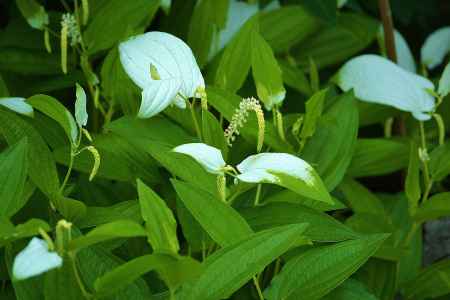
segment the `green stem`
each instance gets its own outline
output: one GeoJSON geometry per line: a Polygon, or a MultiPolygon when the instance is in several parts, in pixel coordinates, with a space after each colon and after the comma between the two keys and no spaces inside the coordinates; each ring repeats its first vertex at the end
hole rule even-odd
{"type": "Polygon", "coordinates": [[[262,186],[262,184],[258,184],[257,187],[254,203],[254,206],[258,206],[259,204],[261,192],[262,186]]]}
{"type": "Polygon", "coordinates": [[[258,294],[260,300],[264,300],[264,297],[262,291],[260,287],[259,282],[256,276],[254,276],[253,279],[254,284],[258,294]]]}
{"type": "MultiPolygon", "coordinates": [[[[422,202],[427,200],[430,188],[431,189],[432,184],[430,178],[428,165],[427,158],[425,157],[421,157],[421,159],[423,166],[423,174],[424,186],[426,187],[426,191],[423,196],[422,198],[422,202]]],[[[419,122],[420,131],[421,143],[421,147],[424,154],[428,153],[427,150],[426,138],[425,133],[424,126],[423,122],[419,122]]]]}
{"type": "Polygon", "coordinates": [[[190,107],[191,115],[192,119],[194,123],[194,128],[195,126],[196,133],[200,141],[202,140],[201,132],[199,124],[197,118],[194,105],[195,105],[195,99],[191,102],[193,103],[189,103],[189,101],[187,101],[190,107]]]}
{"type": "Polygon", "coordinates": [[[71,150],[69,163],[67,172],[66,173],[65,177],[61,186],[59,190],[59,192],[62,196],[65,187],[70,177],[74,162],[74,154],[71,150]]]}
{"type": "Polygon", "coordinates": [[[76,265],[76,256],[74,255],[70,255],[70,258],[73,270],[77,283],[79,286],[82,293],[85,298],[86,299],[90,299],[92,298],[92,294],[89,293],[85,287],[83,282],[78,271],[78,269],[76,265]]]}

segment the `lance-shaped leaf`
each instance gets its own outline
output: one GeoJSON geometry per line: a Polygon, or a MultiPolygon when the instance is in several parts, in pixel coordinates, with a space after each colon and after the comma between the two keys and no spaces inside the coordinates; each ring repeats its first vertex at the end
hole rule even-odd
{"type": "Polygon", "coordinates": [[[30,26],[36,29],[43,30],[49,22],[49,17],[45,10],[43,6],[40,5],[37,1],[33,0],[16,0],[16,3],[20,11],[27,21],[30,26]]]}
{"type": "Polygon", "coordinates": [[[226,164],[223,158],[222,154],[220,150],[214,147],[201,143],[189,143],[178,146],[173,149],[174,152],[182,153],[190,156],[200,164],[207,171],[214,174],[223,174],[223,169],[226,164]]]}
{"type": "Polygon", "coordinates": [[[293,155],[285,153],[263,153],[255,155],[249,156],[236,167],[242,173],[236,177],[242,181],[252,183],[271,183],[279,185],[289,189],[301,195],[320,201],[331,203],[333,202],[322,181],[314,169],[307,163],[303,160],[293,155]]]}
{"type": "Polygon", "coordinates": [[[76,92],[75,113],[75,118],[77,123],[79,127],[82,127],[87,125],[88,118],[88,114],[86,108],[86,95],[84,90],[77,82],[76,87],[76,92]]]}
{"type": "Polygon", "coordinates": [[[33,107],[27,103],[25,102],[26,98],[16,97],[4,97],[0,98],[0,105],[1,105],[17,113],[33,117],[33,107]]]}
{"type": "Polygon", "coordinates": [[[356,97],[363,101],[377,103],[392,106],[401,110],[411,112],[416,119],[421,120],[427,120],[431,118],[430,113],[434,111],[435,105],[434,99],[427,90],[434,90],[434,86],[432,82],[425,78],[404,70],[389,60],[377,55],[363,55],[352,59],[345,64],[339,71],[334,80],[345,92],[354,89],[356,97]]]}
{"type": "Polygon", "coordinates": [[[450,50],[450,27],[444,27],[435,31],[428,36],[424,44],[421,49],[421,61],[428,69],[432,69],[436,67],[441,64],[446,56],[450,50]]]}
{"type": "Polygon", "coordinates": [[[446,65],[446,66],[439,81],[438,92],[438,94],[442,97],[443,97],[447,96],[450,92],[450,63],[446,65]]]}
{"type": "Polygon", "coordinates": [[[52,269],[62,266],[63,259],[56,253],[49,251],[49,249],[46,241],[38,238],[33,238],[25,248],[16,256],[14,261],[12,270],[14,278],[18,280],[21,280],[36,276],[41,274],[52,269]]]}

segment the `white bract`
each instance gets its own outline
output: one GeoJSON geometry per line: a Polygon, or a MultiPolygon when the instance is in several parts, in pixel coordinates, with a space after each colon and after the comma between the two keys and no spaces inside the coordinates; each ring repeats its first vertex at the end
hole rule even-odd
{"type": "Polygon", "coordinates": [[[119,45],[120,59],[125,71],[133,81],[137,85],[143,90],[142,95],[142,100],[138,115],[141,118],[149,118],[159,113],[172,103],[181,108],[186,108],[185,98],[196,97],[198,89],[204,89],[205,85],[204,80],[191,49],[180,39],[170,34],[162,32],[149,32],[131,38],[119,45]]]}
{"type": "Polygon", "coordinates": [[[450,92],[450,63],[448,64],[447,64],[444,70],[439,82],[438,93],[441,97],[443,97],[447,96],[450,92]]]}
{"type": "Polygon", "coordinates": [[[62,258],[55,252],[48,251],[48,247],[47,242],[41,239],[34,237],[29,243],[15,258],[12,269],[13,275],[15,279],[20,280],[26,279],[31,277],[39,275],[54,268],[61,267],[63,262],[62,258]]]}
{"type": "Polygon", "coordinates": [[[401,110],[411,112],[416,119],[421,120],[427,120],[431,118],[431,114],[435,108],[435,100],[427,90],[434,90],[434,86],[432,82],[423,77],[407,71],[385,58],[375,55],[363,55],[352,59],[344,65],[333,79],[340,88],[345,91],[354,90],[356,97],[363,101],[377,103],[392,106],[401,110]]]}
{"type": "Polygon", "coordinates": [[[450,26],[444,27],[437,30],[428,36],[424,44],[421,49],[421,61],[428,69],[432,69],[436,67],[442,63],[445,57],[450,51],[450,26]]]}
{"type": "Polygon", "coordinates": [[[17,113],[29,116],[33,116],[33,107],[27,103],[25,102],[26,98],[16,97],[0,97],[0,105],[4,106],[13,111],[17,112],[17,113]]]}
{"type": "Polygon", "coordinates": [[[207,145],[203,143],[190,143],[181,145],[173,149],[174,152],[182,153],[190,156],[205,168],[209,172],[215,174],[224,174],[224,168],[226,165],[220,150],[214,147],[207,145]]]}
{"type": "MultiPolygon", "coordinates": [[[[413,73],[416,73],[416,64],[413,56],[408,44],[404,38],[401,33],[396,30],[394,32],[395,45],[397,57],[397,64],[404,69],[413,73]]],[[[383,48],[385,44],[384,37],[384,31],[382,26],[380,26],[378,34],[378,38],[383,48]]]]}

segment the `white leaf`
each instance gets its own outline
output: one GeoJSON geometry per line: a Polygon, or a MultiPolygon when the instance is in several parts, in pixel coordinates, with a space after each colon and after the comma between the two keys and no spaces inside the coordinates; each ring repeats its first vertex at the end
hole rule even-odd
{"type": "MultiPolygon", "coordinates": [[[[410,72],[416,73],[416,64],[413,56],[408,44],[404,38],[401,33],[396,30],[394,32],[395,45],[397,57],[397,64],[401,67],[410,72]]],[[[384,48],[384,31],[381,25],[378,33],[378,37],[381,44],[384,48]]]]}
{"type": "Polygon", "coordinates": [[[86,126],[88,119],[88,114],[86,108],[86,95],[84,90],[77,82],[76,85],[76,92],[75,113],[75,117],[77,124],[81,127],[86,126]]]}
{"type": "Polygon", "coordinates": [[[0,105],[6,107],[11,110],[24,115],[31,116],[31,118],[34,114],[33,107],[27,103],[25,102],[26,98],[16,97],[3,97],[5,98],[0,97],[0,105]]]}
{"type": "Polygon", "coordinates": [[[439,82],[438,93],[441,97],[443,97],[447,96],[450,92],[450,62],[445,68],[439,82]]]}
{"type": "Polygon", "coordinates": [[[55,252],[49,252],[47,242],[41,239],[34,237],[29,243],[15,258],[12,269],[14,278],[18,280],[21,280],[38,275],[55,268],[62,266],[63,261],[61,257],[55,252]]]}
{"type": "Polygon", "coordinates": [[[423,64],[427,66],[428,69],[432,69],[436,67],[441,64],[446,56],[450,50],[450,26],[438,29],[428,36],[421,50],[421,60],[423,64]]]}
{"type": "Polygon", "coordinates": [[[434,90],[434,86],[432,82],[425,78],[407,71],[385,58],[375,55],[363,55],[352,59],[345,64],[339,71],[336,77],[333,79],[342,90],[347,91],[354,89],[356,97],[363,101],[377,103],[392,106],[401,110],[411,112],[416,119],[421,120],[427,120],[431,118],[430,113],[435,109],[435,100],[426,90],[434,90]]]}
{"type": "Polygon", "coordinates": [[[285,153],[260,153],[260,154],[249,156],[236,167],[242,173],[236,177],[242,181],[252,183],[273,183],[290,189],[300,194],[316,200],[333,203],[323,183],[313,168],[305,161],[293,155],[285,153]]]}
{"type": "Polygon", "coordinates": [[[223,158],[222,154],[220,150],[214,147],[201,143],[189,143],[178,146],[172,150],[175,152],[182,153],[190,156],[205,168],[209,173],[218,174],[223,174],[223,169],[226,164],[223,158]]]}
{"type": "Polygon", "coordinates": [[[180,88],[181,84],[180,80],[177,78],[170,78],[163,80],[158,80],[153,83],[145,88],[142,93],[142,100],[138,115],[139,118],[149,118],[157,114],[163,110],[173,102],[179,88],[180,88]]]}
{"type": "MultiPolygon", "coordinates": [[[[184,41],[170,34],[162,32],[150,32],[133,37],[119,45],[120,59],[125,71],[135,83],[137,85],[144,90],[144,94],[151,94],[160,89],[171,89],[169,90],[163,90],[158,93],[162,94],[175,95],[179,94],[186,98],[195,97],[195,93],[198,87],[205,88],[204,80],[202,75],[191,50],[184,41]],[[152,65],[160,77],[158,78],[152,78],[150,70],[152,65]],[[180,85],[171,84],[177,80],[179,81],[180,85]],[[156,88],[151,86],[156,85],[160,85],[156,88]],[[166,80],[166,83],[158,82],[166,80]],[[167,84],[168,79],[171,83],[167,84]]],[[[164,109],[176,100],[173,96],[168,102],[165,96],[149,102],[147,98],[146,103],[152,103],[152,106],[164,109]],[[153,103],[161,100],[159,104],[153,103]]],[[[141,111],[148,111],[146,105],[141,105],[141,111]]],[[[150,113],[149,116],[154,115],[150,113]]]]}

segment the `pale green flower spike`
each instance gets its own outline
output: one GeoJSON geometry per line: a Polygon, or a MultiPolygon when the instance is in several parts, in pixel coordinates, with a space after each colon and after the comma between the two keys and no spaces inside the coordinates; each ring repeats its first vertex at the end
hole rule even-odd
{"type": "Polygon", "coordinates": [[[186,98],[196,97],[196,89],[205,87],[204,80],[191,49],[180,39],[170,34],[162,32],[149,32],[131,38],[119,45],[120,59],[125,71],[135,84],[143,90],[142,95],[142,100],[138,115],[141,118],[148,118],[157,114],[162,111],[172,103],[182,109],[186,107],[186,98]]]}
{"type": "Polygon", "coordinates": [[[232,146],[232,143],[239,134],[239,129],[243,127],[247,121],[248,115],[250,111],[254,111],[256,114],[258,125],[258,137],[257,150],[259,153],[262,148],[264,141],[265,127],[264,114],[260,104],[258,100],[252,97],[253,98],[246,98],[241,101],[238,108],[235,112],[227,128],[224,133],[224,135],[229,146],[232,146]]]}
{"type": "Polygon", "coordinates": [[[67,37],[70,38],[70,44],[71,46],[75,46],[77,44],[81,43],[82,39],[81,38],[81,34],[78,26],[77,21],[74,15],[69,13],[67,13],[62,15],[62,17],[61,26],[67,28],[67,37]]]}
{"type": "Polygon", "coordinates": [[[14,260],[12,271],[15,280],[23,280],[31,277],[36,276],[55,268],[61,267],[63,262],[62,258],[55,252],[49,251],[47,242],[39,238],[34,237],[22,251],[18,253],[14,260]]]}
{"type": "Polygon", "coordinates": [[[424,44],[421,49],[421,62],[429,69],[433,69],[438,66],[442,63],[445,57],[450,51],[450,25],[439,29],[434,32],[428,36],[424,44]]]}
{"type": "Polygon", "coordinates": [[[407,71],[385,58],[375,55],[363,55],[354,58],[347,62],[339,71],[333,80],[342,90],[348,91],[353,89],[357,98],[363,101],[377,103],[392,106],[401,110],[411,112],[414,117],[419,120],[429,120],[435,108],[435,99],[427,90],[434,91],[434,86],[432,82],[426,78],[407,71]]]}
{"type": "Polygon", "coordinates": [[[222,154],[220,150],[214,147],[201,143],[188,143],[175,147],[172,151],[185,154],[190,156],[200,164],[204,169],[210,173],[219,175],[223,175],[226,164],[223,158],[222,154]]]}
{"type": "Polygon", "coordinates": [[[5,107],[17,113],[28,116],[33,117],[34,114],[33,107],[27,103],[25,98],[17,97],[0,97],[0,105],[5,107]]]}
{"type": "Polygon", "coordinates": [[[100,166],[101,158],[99,153],[97,149],[93,146],[87,146],[86,148],[92,155],[94,159],[94,163],[93,167],[89,176],[89,181],[92,181],[93,179],[96,175],[100,166]]]}

